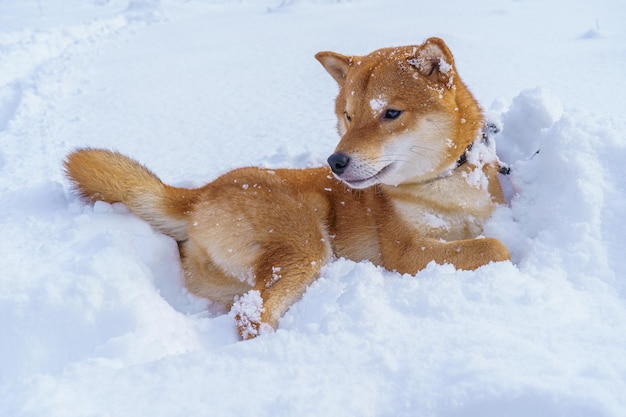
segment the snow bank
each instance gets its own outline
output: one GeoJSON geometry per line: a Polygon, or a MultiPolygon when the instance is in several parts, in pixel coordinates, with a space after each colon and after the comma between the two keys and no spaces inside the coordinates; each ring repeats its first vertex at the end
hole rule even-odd
{"type": "MultiPolygon", "coordinates": [[[[509,204],[496,210],[484,233],[501,239],[511,250],[513,262],[490,264],[470,273],[432,264],[413,277],[342,259],[328,264],[303,297],[283,316],[278,332],[240,343],[232,318],[184,291],[176,244],[128,213],[122,205],[86,205],[68,192],[59,163],[70,148],[87,145],[116,148],[140,160],[172,184],[200,184],[233,167],[249,164],[277,167],[319,165],[334,147],[333,82],[311,57],[321,48],[358,53],[403,42],[402,30],[421,26],[409,34],[416,42],[434,34],[451,41],[461,75],[481,98],[489,95],[495,85],[512,88],[534,70],[536,63],[504,62],[487,73],[474,51],[487,45],[492,55],[552,56],[556,60],[592,55],[598,63],[623,44],[624,32],[604,25],[600,37],[577,39],[589,26],[582,10],[561,26],[547,27],[545,43],[524,48],[525,37],[513,30],[536,11],[533,3],[463,5],[419,5],[398,1],[392,11],[386,2],[283,2],[277,8],[264,2],[79,2],[68,17],[64,2],[5,1],[0,6],[0,220],[0,416],[292,416],[296,415],[369,416],[621,416],[626,414],[626,325],[624,236],[626,121],[618,112],[599,115],[598,108],[616,108],[614,96],[595,97],[581,87],[582,100],[561,91],[550,66],[539,77],[509,96],[490,96],[492,119],[503,128],[496,138],[499,156],[513,167],[511,175],[502,178],[509,204]],[[514,29],[501,32],[500,47],[492,42],[492,30],[505,22],[514,29]],[[549,88],[533,88],[547,80],[549,88]],[[379,18],[392,12],[389,23],[379,18]]],[[[608,71],[618,97],[626,93],[619,79],[624,57],[615,57],[614,67],[558,67],[558,79],[574,84],[588,76],[580,71],[608,71]]],[[[620,4],[608,1],[596,11],[600,16],[619,15],[620,4]]],[[[564,9],[569,3],[554,1],[541,5],[544,15],[564,9]]]]}

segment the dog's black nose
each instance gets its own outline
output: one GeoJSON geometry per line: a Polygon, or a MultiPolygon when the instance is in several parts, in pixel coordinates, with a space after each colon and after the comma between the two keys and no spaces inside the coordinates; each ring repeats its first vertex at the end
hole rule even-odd
{"type": "Polygon", "coordinates": [[[348,165],[350,160],[349,156],[343,153],[339,152],[331,155],[327,160],[328,163],[331,169],[335,174],[339,175],[343,173],[348,165]]]}

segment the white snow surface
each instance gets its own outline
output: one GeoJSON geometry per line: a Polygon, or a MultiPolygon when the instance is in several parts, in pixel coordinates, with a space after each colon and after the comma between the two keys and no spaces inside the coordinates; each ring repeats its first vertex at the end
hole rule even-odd
{"type": "Polygon", "coordinates": [[[626,416],[626,225],[626,119],[623,114],[626,89],[626,9],[620,0],[577,1],[561,0],[500,1],[325,0],[0,0],[0,416],[465,416],[626,416]],[[381,47],[420,43],[430,36],[443,37],[454,53],[459,74],[503,131],[496,136],[498,155],[512,166],[512,175],[502,178],[509,203],[495,211],[483,234],[501,239],[511,249],[512,262],[490,264],[472,272],[432,264],[415,276],[403,275],[339,258],[323,268],[321,276],[281,320],[278,331],[239,342],[232,318],[184,291],[176,243],[155,231],[120,204],[85,204],[70,192],[60,165],[68,151],[81,146],[113,148],[140,160],[170,184],[196,187],[238,166],[299,167],[322,165],[338,141],[332,104],[338,87],[312,56],[321,49],[360,55],[381,47]]]}

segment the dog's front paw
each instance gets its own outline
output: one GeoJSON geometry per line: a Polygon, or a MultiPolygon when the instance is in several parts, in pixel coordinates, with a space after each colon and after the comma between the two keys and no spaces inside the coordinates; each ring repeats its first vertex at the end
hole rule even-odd
{"type": "Polygon", "coordinates": [[[262,322],[261,315],[265,310],[263,307],[263,300],[258,290],[251,290],[246,293],[236,298],[233,304],[229,314],[235,321],[241,337],[245,340],[253,338],[261,334],[270,332],[273,330],[271,326],[262,322]]]}

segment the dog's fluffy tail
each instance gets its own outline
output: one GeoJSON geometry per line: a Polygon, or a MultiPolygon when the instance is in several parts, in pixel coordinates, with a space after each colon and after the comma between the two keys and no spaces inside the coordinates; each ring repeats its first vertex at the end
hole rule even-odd
{"type": "Polygon", "coordinates": [[[93,201],[100,200],[110,203],[122,202],[135,214],[163,233],[179,241],[187,240],[188,215],[198,195],[199,189],[191,189],[179,188],[166,185],[154,174],[138,162],[119,153],[107,150],[86,148],[75,151],[69,155],[64,162],[65,172],[80,195],[93,201]]]}

